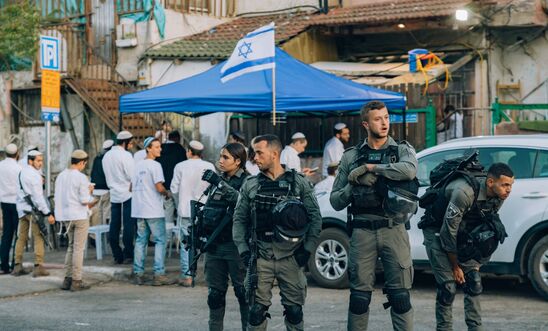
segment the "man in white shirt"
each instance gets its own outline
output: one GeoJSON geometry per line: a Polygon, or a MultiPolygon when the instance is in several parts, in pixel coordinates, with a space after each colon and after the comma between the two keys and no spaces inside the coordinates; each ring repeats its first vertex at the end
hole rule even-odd
{"type": "Polygon", "coordinates": [[[330,193],[332,190],[333,184],[335,180],[338,167],[338,163],[332,162],[334,163],[329,164],[327,169],[328,173],[328,175],[326,178],[319,182],[314,186],[314,190],[315,194],[324,193],[330,193]]]}
{"type": "Polygon", "coordinates": [[[326,142],[324,149],[322,164],[322,176],[328,176],[327,168],[329,164],[334,163],[339,163],[345,150],[344,144],[348,143],[350,138],[350,132],[348,127],[343,123],[338,123],[334,125],[334,136],[326,142]]]}
{"type": "MultiPolygon", "coordinates": [[[[199,201],[201,198],[205,203],[206,196],[204,192],[210,185],[206,182],[201,180],[203,172],[208,169],[215,171],[215,166],[211,163],[200,159],[204,149],[203,144],[194,140],[189,143],[187,151],[187,160],[181,162],[175,167],[170,189],[173,194],[178,196],[178,222],[181,232],[181,237],[185,242],[188,235],[188,228],[190,224],[190,218],[191,214],[190,205],[190,200],[199,201]]],[[[182,286],[188,287],[192,285],[192,280],[188,273],[189,269],[188,252],[181,248],[180,260],[181,264],[181,277],[178,283],[182,286]]]]}
{"type": "Polygon", "coordinates": [[[438,144],[449,140],[463,137],[463,115],[462,110],[456,110],[454,106],[450,104],[444,108],[443,113],[444,119],[437,127],[437,140],[438,144]]]}
{"type": "Polygon", "coordinates": [[[302,172],[304,175],[308,176],[312,175],[313,171],[309,168],[301,169],[301,163],[299,155],[306,150],[307,142],[305,135],[299,131],[292,135],[292,136],[290,145],[286,145],[281,154],[280,159],[281,164],[285,165],[286,169],[294,169],[298,172],[302,172]]]}
{"type": "Polygon", "coordinates": [[[133,243],[136,227],[135,222],[131,217],[131,181],[134,170],[134,161],[132,155],[128,151],[133,145],[131,132],[126,131],[121,131],[117,136],[117,145],[112,147],[104,156],[102,162],[106,181],[109,188],[111,204],[111,218],[109,230],[109,239],[115,263],[122,264],[125,258],[129,262],[133,260],[133,243]],[[124,246],[123,251],[120,247],[119,242],[120,231],[123,223],[123,242],[124,246]]]}
{"type": "Polygon", "coordinates": [[[18,276],[26,274],[28,272],[22,268],[23,252],[28,240],[29,228],[31,229],[34,240],[35,259],[34,264],[33,277],[47,276],[50,274],[43,266],[45,250],[44,240],[37,222],[37,218],[42,216],[47,217],[49,223],[54,225],[55,219],[46,200],[43,188],[43,179],[40,171],[43,164],[43,154],[34,150],[28,153],[28,165],[22,168],[18,178],[19,183],[19,187],[16,200],[16,206],[19,219],[18,236],[15,251],[15,265],[12,274],[18,276]]]}
{"type": "Polygon", "coordinates": [[[0,275],[10,274],[11,270],[9,262],[9,257],[14,235],[17,230],[18,224],[18,219],[16,205],[16,198],[19,185],[18,180],[21,167],[16,161],[19,155],[17,146],[14,144],[10,144],[5,147],[6,160],[0,161],[0,200],[3,219],[3,229],[0,247],[0,275]]]}
{"type": "Polygon", "coordinates": [[[152,137],[148,137],[144,142],[144,147],[147,153],[146,159],[137,163],[134,175],[132,179],[132,217],[137,219],[137,235],[133,268],[135,282],[138,286],[144,284],[144,276],[146,252],[150,235],[155,244],[154,264],[153,268],[154,272],[153,286],[157,286],[173,284],[166,275],[165,268],[166,240],[166,230],[165,213],[163,207],[164,198],[170,198],[170,193],[164,186],[165,179],[161,165],[155,159],[161,156],[161,145],[159,139],[152,137]]]}
{"type": "Polygon", "coordinates": [[[33,145],[29,145],[26,149],[26,153],[20,158],[18,162],[21,168],[26,167],[24,166],[28,165],[28,153],[30,153],[32,151],[38,151],[38,147],[37,147],[33,145]]]}
{"type": "Polygon", "coordinates": [[[89,209],[92,205],[92,195],[93,187],[86,176],[82,172],[86,167],[88,160],[88,154],[82,150],[75,150],[71,155],[71,159],[70,166],[61,172],[58,176],[55,182],[55,213],[57,222],[65,222],[66,229],[68,237],[68,245],[65,260],[65,277],[61,289],[65,290],[78,291],[91,288],[83,283],[82,276],[85,244],[88,236],[89,222],[89,209]]]}

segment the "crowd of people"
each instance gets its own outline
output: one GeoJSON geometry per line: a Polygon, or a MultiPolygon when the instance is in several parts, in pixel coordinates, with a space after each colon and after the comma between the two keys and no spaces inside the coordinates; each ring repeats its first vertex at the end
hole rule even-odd
{"type": "MultiPolygon", "coordinates": [[[[232,132],[226,144],[220,149],[216,165],[202,159],[205,147],[200,141],[192,140],[183,148],[179,132],[171,130],[167,122],[155,136],[144,139],[142,151],[132,155],[134,140],[130,131],[120,131],[115,140],[105,141],[91,168],[91,182],[85,174],[89,155],[83,150],[72,151],[69,166],[57,176],[55,183],[55,206],[53,211],[43,190],[42,164],[44,155],[35,148],[27,148],[24,164],[18,163],[19,151],[14,143],[5,147],[6,159],[0,162],[0,198],[4,222],[4,228],[0,250],[2,273],[20,276],[30,272],[24,268],[22,259],[30,228],[34,241],[34,277],[46,276],[49,272],[44,268],[45,222],[60,222],[68,237],[63,290],[79,291],[89,288],[82,276],[84,249],[90,224],[90,210],[102,205],[100,219],[109,218],[109,242],[115,264],[131,264],[133,269],[133,283],[145,285],[145,258],[149,241],[154,243],[153,286],[175,284],[189,288],[193,282],[188,249],[180,250],[180,273],[176,281],[166,276],[165,262],[167,239],[166,224],[178,226],[182,248],[188,246],[196,220],[196,204],[200,202],[199,216],[206,255],[204,271],[208,288],[209,330],[222,330],[229,278],[240,307],[242,330],[266,330],[274,283],[279,286],[286,330],[304,330],[303,308],[307,289],[304,267],[315,249],[323,225],[316,193],[329,193],[332,206],[339,211],[348,207],[350,240],[349,261],[350,293],[348,315],[348,330],[367,330],[377,258],[383,263],[387,303],[395,330],[411,330],[413,326],[413,310],[410,298],[413,270],[406,224],[417,208],[416,151],[406,142],[396,142],[389,134],[389,117],[385,104],[375,101],[362,106],[361,119],[368,138],[356,146],[345,149],[351,135],[346,124],[338,123],[333,127],[333,136],[325,145],[321,170],[324,179],[313,187],[308,178],[317,168],[302,168],[299,156],[308,145],[304,133],[296,132],[285,147],[277,136],[267,134],[254,137],[248,147],[242,132],[232,132]],[[14,263],[8,260],[15,235],[14,263]]],[[[457,237],[488,217],[493,223],[500,207],[511,191],[514,175],[507,165],[498,163],[475,177],[456,177],[447,183],[437,198],[444,202],[441,212],[427,209],[424,231],[425,243],[437,283],[436,316],[438,330],[450,330],[452,326],[451,308],[458,284],[463,286],[465,294],[466,323],[470,329],[478,330],[482,328],[479,298],[481,291],[480,267],[490,256],[461,255],[457,237]]],[[[504,229],[499,229],[496,240],[504,240],[504,229]]]]}

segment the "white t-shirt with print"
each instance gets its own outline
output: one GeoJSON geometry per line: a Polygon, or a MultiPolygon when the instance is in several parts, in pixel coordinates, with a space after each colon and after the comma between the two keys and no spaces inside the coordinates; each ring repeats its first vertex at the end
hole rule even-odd
{"type": "Polygon", "coordinates": [[[148,219],[155,218],[161,218],[165,217],[163,206],[163,197],[157,190],[155,184],[165,182],[162,168],[159,162],[149,159],[142,160],[144,161],[137,162],[132,180],[132,190],[131,213],[131,217],[136,218],[148,219]]]}

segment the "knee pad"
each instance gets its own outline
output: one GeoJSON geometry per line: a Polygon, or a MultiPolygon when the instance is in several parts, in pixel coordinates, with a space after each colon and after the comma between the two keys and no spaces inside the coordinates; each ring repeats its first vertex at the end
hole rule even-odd
{"type": "Polygon", "coordinates": [[[303,318],[302,306],[298,305],[284,305],[285,310],[284,311],[284,315],[289,323],[294,325],[298,324],[302,322],[303,318]]]}
{"type": "Polygon", "coordinates": [[[261,324],[266,320],[267,316],[269,316],[267,312],[268,311],[268,307],[258,303],[256,303],[250,308],[249,315],[249,324],[252,326],[257,326],[261,324]]]}
{"type": "Polygon", "coordinates": [[[448,306],[452,305],[453,302],[456,294],[456,283],[453,281],[449,281],[442,284],[437,284],[437,294],[436,298],[437,302],[444,306],[448,306]]]}
{"type": "Polygon", "coordinates": [[[363,314],[368,312],[369,305],[371,301],[371,297],[372,293],[371,291],[351,291],[349,303],[349,309],[352,314],[359,315],[363,314]]]}
{"type": "Polygon", "coordinates": [[[482,284],[481,281],[481,276],[479,272],[480,271],[472,270],[465,274],[465,283],[463,287],[463,291],[467,294],[471,296],[477,296],[481,294],[483,290],[482,284]]]}
{"type": "Polygon", "coordinates": [[[246,294],[244,286],[237,286],[235,287],[234,288],[235,296],[236,296],[240,305],[245,305],[246,303],[246,299],[245,294],[246,294]]]}
{"type": "Polygon", "coordinates": [[[225,300],[226,292],[221,291],[213,288],[209,288],[208,293],[208,297],[207,302],[210,309],[217,309],[221,308],[225,306],[225,300]]]}
{"type": "Polygon", "coordinates": [[[391,306],[394,312],[398,314],[403,314],[408,312],[412,307],[411,305],[409,291],[406,289],[390,289],[386,291],[389,306],[391,306]]]}

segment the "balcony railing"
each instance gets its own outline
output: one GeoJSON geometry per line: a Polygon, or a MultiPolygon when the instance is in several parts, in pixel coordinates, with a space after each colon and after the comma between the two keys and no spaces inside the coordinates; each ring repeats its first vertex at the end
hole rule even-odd
{"type": "MultiPolygon", "coordinates": [[[[205,15],[217,17],[229,17],[234,16],[236,1],[234,0],[160,0],[160,1],[164,8],[185,14],[190,14],[205,15]]],[[[117,14],[122,15],[136,13],[144,11],[143,5],[143,1],[137,0],[117,0],[117,14]]]]}
{"type": "Polygon", "coordinates": [[[0,10],[9,5],[17,5],[24,1],[28,1],[35,4],[42,17],[54,22],[59,19],[63,21],[75,19],[83,19],[85,16],[85,0],[0,0],[0,10]]]}

